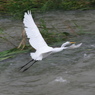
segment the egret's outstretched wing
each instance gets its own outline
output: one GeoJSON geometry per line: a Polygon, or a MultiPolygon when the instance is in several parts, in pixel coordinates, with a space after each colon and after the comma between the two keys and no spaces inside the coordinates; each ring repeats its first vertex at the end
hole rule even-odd
{"type": "Polygon", "coordinates": [[[30,42],[31,46],[37,50],[41,49],[43,47],[47,47],[48,45],[47,44],[40,33],[40,32],[35,23],[32,17],[31,12],[28,11],[28,13],[25,13],[23,22],[25,27],[26,34],[29,39],[29,44],[30,42]]]}

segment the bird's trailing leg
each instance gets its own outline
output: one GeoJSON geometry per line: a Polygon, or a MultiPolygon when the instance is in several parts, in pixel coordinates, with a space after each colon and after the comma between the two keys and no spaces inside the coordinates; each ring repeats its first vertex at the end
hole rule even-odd
{"type": "Polygon", "coordinates": [[[30,68],[32,66],[34,66],[32,65],[38,61],[34,60],[32,64],[28,67],[24,69],[23,68],[23,72],[24,72],[30,68]]]}
{"type": "Polygon", "coordinates": [[[31,60],[27,63],[24,65],[20,67],[20,71],[22,69],[31,62],[34,61],[33,59],[31,60]]]}

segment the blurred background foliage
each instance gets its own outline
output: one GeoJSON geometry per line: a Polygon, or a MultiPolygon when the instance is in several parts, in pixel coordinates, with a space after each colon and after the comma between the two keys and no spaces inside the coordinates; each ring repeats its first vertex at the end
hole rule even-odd
{"type": "Polygon", "coordinates": [[[36,12],[43,12],[51,10],[74,10],[79,9],[83,10],[90,9],[95,9],[95,0],[0,0],[0,13],[5,13],[15,16],[21,16],[21,13],[22,15],[25,11],[30,10],[33,12],[31,13],[36,12]]]}

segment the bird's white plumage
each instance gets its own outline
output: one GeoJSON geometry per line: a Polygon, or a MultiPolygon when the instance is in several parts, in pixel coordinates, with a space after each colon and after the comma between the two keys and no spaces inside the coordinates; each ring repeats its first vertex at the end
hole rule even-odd
{"type": "Polygon", "coordinates": [[[39,30],[36,25],[32,17],[31,12],[27,12],[29,13],[25,13],[23,22],[25,27],[26,34],[29,39],[29,42],[33,48],[37,50],[42,49],[42,47],[48,47],[47,43],[45,42],[42,36],[39,31],[39,30]]]}
{"type": "Polygon", "coordinates": [[[31,55],[32,59],[37,60],[41,60],[51,54],[54,53],[62,51],[64,49],[72,49],[80,47],[82,43],[81,43],[77,45],[73,44],[70,46],[66,47],[66,45],[72,44],[68,41],[66,42],[61,45],[61,47],[53,48],[47,45],[47,44],[40,33],[40,32],[34,21],[32,17],[31,12],[28,11],[28,13],[25,13],[23,22],[25,27],[26,34],[29,39],[29,42],[31,46],[35,49],[36,49],[36,52],[32,53],[30,53],[30,57],[31,55]]]}
{"type": "Polygon", "coordinates": [[[40,33],[40,32],[35,23],[32,17],[31,12],[28,11],[28,13],[25,13],[23,22],[25,27],[26,34],[29,39],[29,42],[34,49],[36,49],[36,51],[32,53],[30,53],[30,55],[32,58],[33,59],[21,67],[21,70],[27,65],[31,62],[33,61],[33,63],[28,67],[23,70],[24,71],[25,71],[30,68],[33,64],[39,60],[41,60],[46,57],[53,53],[59,52],[63,50],[64,49],[72,49],[80,47],[82,44],[83,43],[77,44],[79,45],[72,44],[73,43],[68,41],[62,44],[61,47],[59,47],[53,48],[47,45],[47,44],[40,33]],[[71,44],[73,45],[71,45],[67,47],[67,45],[68,45],[71,44]]]}

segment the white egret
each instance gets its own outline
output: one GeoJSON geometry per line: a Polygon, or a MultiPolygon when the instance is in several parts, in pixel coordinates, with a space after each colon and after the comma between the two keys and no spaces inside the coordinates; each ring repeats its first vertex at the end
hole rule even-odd
{"type": "Polygon", "coordinates": [[[35,23],[32,17],[31,12],[28,11],[27,14],[25,11],[24,18],[23,22],[24,24],[27,37],[28,39],[29,37],[29,42],[30,44],[36,51],[32,53],[30,53],[30,55],[32,58],[32,60],[27,63],[20,68],[20,71],[22,68],[24,72],[25,71],[31,67],[35,62],[39,61],[53,53],[59,52],[63,50],[64,49],[72,49],[80,47],[82,44],[83,43],[81,43],[77,45],[74,44],[74,42],[70,42],[68,41],[62,44],[61,47],[58,47],[54,48],[47,45],[47,44],[40,33],[40,32],[35,23]],[[25,68],[23,68],[31,62],[33,61],[33,63],[29,66],[25,68]],[[73,44],[67,47],[66,46],[70,44],[72,43],[73,44]]]}

